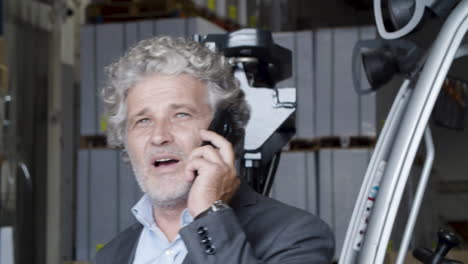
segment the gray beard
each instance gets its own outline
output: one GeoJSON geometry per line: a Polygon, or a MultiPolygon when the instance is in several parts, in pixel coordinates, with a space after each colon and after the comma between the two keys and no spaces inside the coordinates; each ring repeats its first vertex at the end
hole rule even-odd
{"type": "Polygon", "coordinates": [[[151,200],[153,207],[164,210],[175,209],[183,206],[185,207],[187,203],[189,192],[187,192],[182,195],[178,197],[176,197],[172,199],[160,199],[157,197],[153,197],[151,194],[147,193],[151,199],[151,200]]]}
{"type": "MultiPolygon", "coordinates": [[[[140,167],[133,162],[132,161],[132,156],[128,151],[131,167],[133,171],[137,182],[141,190],[150,197],[153,207],[166,210],[171,209],[175,209],[179,207],[184,206],[187,202],[191,187],[193,183],[182,182],[172,186],[171,192],[166,192],[168,191],[163,189],[165,188],[160,186],[156,186],[157,183],[152,180],[150,175],[147,175],[148,172],[146,172],[144,166],[140,167]]],[[[159,183],[165,185],[170,181],[175,180],[171,178],[161,178],[159,183]]],[[[172,150],[168,152],[176,153],[181,156],[184,154],[176,150],[172,150]]]]}
{"type": "MultiPolygon", "coordinates": [[[[133,169],[138,184],[141,190],[150,197],[153,207],[166,210],[169,209],[175,209],[182,206],[187,203],[187,202],[191,187],[193,183],[188,184],[184,185],[182,190],[178,189],[174,190],[177,193],[163,193],[159,190],[155,190],[155,188],[151,188],[150,185],[155,183],[148,182],[144,182],[143,177],[144,179],[144,174],[140,174],[140,173],[137,169],[133,169]]],[[[170,180],[169,178],[165,180],[170,180]]]]}

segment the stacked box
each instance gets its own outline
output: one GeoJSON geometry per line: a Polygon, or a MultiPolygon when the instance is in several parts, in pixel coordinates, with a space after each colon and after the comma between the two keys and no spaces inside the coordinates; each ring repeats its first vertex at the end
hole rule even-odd
{"type": "MultiPolygon", "coordinates": [[[[106,81],[105,72],[105,67],[118,59],[123,53],[125,49],[124,44],[124,28],[123,24],[104,24],[96,26],[96,48],[95,46],[96,71],[95,84],[97,89],[96,94],[99,96],[100,88],[104,86],[106,81]]],[[[97,114],[98,112],[97,121],[97,133],[103,133],[106,131],[107,118],[104,112],[104,106],[102,100],[97,97],[97,114]]]]}
{"type": "Polygon", "coordinates": [[[124,163],[120,157],[119,151],[108,149],[91,149],[89,150],[80,150],[78,154],[77,208],[77,235],[76,252],[78,260],[89,260],[93,259],[97,250],[98,250],[118,233],[135,222],[130,210],[142,195],[140,190],[128,165],[124,163]]]}
{"type": "Polygon", "coordinates": [[[315,119],[314,115],[316,102],[315,88],[316,88],[314,81],[315,77],[313,73],[316,69],[314,69],[314,33],[309,31],[296,32],[296,44],[294,56],[295,60],[293,66],[295,68],[294,73],[296,77],[297,99],[298,109],[297,107],[296,124],[297,130],[296,137],[301,138],[305,138],[312,137],[316,134],[315,119]]]}
{"type": "Polygon", "coordinates": [[[13,264],[14,262],[14,240],[13,227],[9,226],[2,226],[4,227],[0,227],[0,264],[13,264]]]}
{"type": "Polygon", "coordinates": [[[334,194],[334,221],[335,219],[334,229],[337,243],[336,252],[338,254],[340,253],[351,217],[358,194],[371,156],[371,151],[367,149],[362,149],[358,150],[335,150],[334,157],[334,194]]]}
{"type": "Polygon", "coordinates": [[[80,135],[93,135],[97,134],[97,110],[96,112],[97,89],[95,83],[96,68],[95,59],[95,26],[87,25],[81,28],[80,59],[80,81],[81,85],[80,94],[81,103],[80,114],[80,135]]]}
{"type": "MultiPolygon", "coordinates": [[[[342,136],[347,136],[358,135],[359,119],[359,98],[353,88],[351,60],[352,56],[353,44],[358,41],[358,28],[338,28],[333,30],[333,43],[331,48],[333,49],[332,64],[333,62],[332,74],[333,82],[332,95],[331,99],[333,100],[332,119],[333,120],[332,127],[333,128],[332,135],[342,136]]],[[[319,68],[319,61],[317,65],[319,68]]]]}
{"type": "Polygon", "coordinates": [[[319,137],[333,134],[333,117],[333,105],[332,101],[333,95],[333,83],[334,79],[333,74],[333,38],[332,29],[321,29],[315,32],[315,65],[316,87],[316,104],[315,108],[316,124],[316,132],[315,136],[319,137]]]}
{"type": "Polygon", "coordinates": [[[316,158],[316,153],[312,152],[284,152],[282,154],[270,196],[275,199],[298,208],[306,210],[314,214],[317,214],[317,181],[316,158]]]}
{"type": "Polygon", "coordinates": [[[228,17],[228,4],[229,0],[217,0],[215,3],[215,12],[217,17],[221,19],[227,19],[228,17]]]}
{"type": "Polygon", "coordinates": [[[335,259],[339,256],[343,245],[347,230],[358,194],[364,177],[371,154],[370,149],[331,149],[329,150],[320,150],[318,153],[318,184],[319,188],[318,193],[318,215],[331,226],[335,234],[335,259]]]}
{"type": "MultiPolygon", "coordinates": [[[[375,114],[375,94],[358,95],[353,86],[351,62],[354,44],[359,40],[375,38],[376,32],[374,27],[355,27],[353,28],[340,28],[320,29],[316,31],[288,32],[274,33],[273,38],[276,43],[292,51],[293,76],[277,84],[277,88],[296,87],[297,91],[297,98],[296,123],[297,129],[296,138],[305,139],[310,139],[318,137],[337,136],[347,137],[352,136],[375,136],[376,131],[375,114]]],[[[360,71],[361,87],[366,89],[369,85],[362,70],[360,71]]]]}
{"type": "MultiPolygon", "coordinates": [[[[375,95],[371,94],[359,96],[354,90],[352,78],[352,66],[351,66],[353,47],[358,40],[367,39],[372,39],[376,37],[376,32],[374,27],[359,27],[355,28],[346,28],[320,29],[315,32],[315,56],[314,61],[316,81],[316,105],[315,109],[316,123],[316,137],[331,136],[376,136],[375,105],[375,95]]],[[[361,70],[361,88],[369,86],[363,72],[361,70]]]]}

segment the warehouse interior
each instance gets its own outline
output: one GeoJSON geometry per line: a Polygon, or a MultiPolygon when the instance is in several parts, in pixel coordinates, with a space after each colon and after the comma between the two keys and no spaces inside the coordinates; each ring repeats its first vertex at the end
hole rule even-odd
{"type": "MultiPolygon", "coordinates": [[[[374,4],[379,0],[329,0],[325,1],[287,0],[0,0],[0,264],[27,264],[93,263],[96,253],[113,237],[135,221],[130,211],[142,194],[134,178],[131,168],[123,161],[121,151],[107,147],[105,135],[107,122],[99,92],[105,83],[104,68],[141,40],[160,35],[167,35],[190,38],[195,34],[225,34],[247,28],[257,28],[270,31],[274,42],[291,51],[291,75],[275,85],[278,90],[295,88],[295,133],[281,149],[281,154],[269,196],[282,202],[313,213],[330,225],[335,235],[336,248],[334,260],[338,263],[361,263],[340,258],[346,245],[347,233],[359,195],[367,199],[367,193],[360,193],[370,162],[401,86],[407,78],[418,79],[422,66],[418,64],[406,72],[401,68],[393,75],[383,77],[378,85],[373,84],[360,64],[354,65],[355,46],[367,40],[381,40],[374,15],[374,4]]],[[[462,45],[456,59],[448,66],[448,73],[440,81],[442,89],[434,95],[435,105],[428,123],[435,149],[434,163],[428,172],[429,178],[404,263],[424,263],[412,256],[413,249],[425,247],[434,250],[438,244],[438,230],[442,228],[455,233],[459,243],[447,254],[448,258],[468,263],[468,179],[466,163],[468,156],[467,110],[468,96],[468,83],[466,48],[462,45]]],[[[385,263],[396,263],[407,221],[411,214],[419,182],[427,161],[428,149],[423,140],[418,146],[408,177],[400,191],[402,195],[385,252],[385,263]]],[[[448,17],[467,0],[455,1],[435,1],[455,4],[439,13],[427,8],[421,22],[405,39],[421,52],[418,59],[429,55],[448,17]]],[[[405,7],[420,0],[383,1],[383,10],[389,11],[391,1],[405,7]]],[[[382,65],[375,73],[388,73],[387,65],[382,65]]]]}

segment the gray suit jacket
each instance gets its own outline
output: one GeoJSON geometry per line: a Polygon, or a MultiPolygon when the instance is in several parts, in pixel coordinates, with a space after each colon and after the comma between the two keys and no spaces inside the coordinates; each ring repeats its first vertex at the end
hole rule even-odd
{"type": "MultiPolygon", "coordinates": [[[[232,208],[202,217],[181,229],[180,234],[187,248],[188,252],[183,264],[241,264],[268,263],[291,264],[330,263],[334,252],[334,242],[333,235],[329,227],[317,217],[302,210],[284,204],[256,193],[243,183],[230,204],[232,208]],[[206,252],[207,245],[201,242],[203,236],[211,238],[210,244],[215,250],[213,255],[206,252]],[[201,236],[200,231],[201,229],[205,230],[201,236]]],[[[97,253],[96,264],[132,264],[140,234],[142,230],[142,225],[138,223],[122,232],[97,253]]]]}

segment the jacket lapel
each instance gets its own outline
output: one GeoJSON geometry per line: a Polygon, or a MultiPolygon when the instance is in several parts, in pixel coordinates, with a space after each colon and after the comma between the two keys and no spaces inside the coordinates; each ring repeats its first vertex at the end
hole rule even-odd
{"type": "Polygon", "coordinates": [[[189,252],[184,259],[182,263],[183,264],[191,264],[191,262],[192,264],[191,259],[189,252]]]}
{"type": "Polygon", "coordinates": [[[113,263],[118,264],[132,264],[134,259],[138,242],[138,239],[141,233],[142,229],[142,225],[138,223],[131,227],[127,234],[121,240],[115,256],[113,263]]]}

